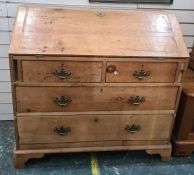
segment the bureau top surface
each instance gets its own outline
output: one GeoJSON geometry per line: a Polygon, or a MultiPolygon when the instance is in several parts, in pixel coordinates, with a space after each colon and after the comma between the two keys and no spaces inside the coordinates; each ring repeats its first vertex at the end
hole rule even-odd
{"type": "Polygon", "coordinates": [[[18,8],[18,11],[11,42],[9,53],[18,55],[22,54],[27,55],[39,54],[44,55],[66,55],[83,56],[132,57],[168,57],[175,58],[179,57],[184,58],[189,57],[186,47],[184,43],[181,31],[175,15],[160,11],[142,11],[97,9],[63,9],[55,8],[35,7],[23,6],[18,8]]]}

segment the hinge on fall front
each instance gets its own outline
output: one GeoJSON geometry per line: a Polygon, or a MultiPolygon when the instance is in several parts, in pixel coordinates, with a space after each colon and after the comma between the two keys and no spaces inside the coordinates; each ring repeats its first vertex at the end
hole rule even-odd
{"type": "Polygon", "coordinates": [[[44,56],[40,54],[35,54],[37,55],[34,55],[37,60],[39,60],[44,56]]]}
{"type": "Polygon", "coordinates": [[[164,60],[166,58],[162,57],[157,57],[156,59],[160,60],[164,60]]]}
{"type": "Polygon", "coordinates": [[[43,55],[39,54],[37,54],[33,56],[37,57],[43,57],[43,55]]]}

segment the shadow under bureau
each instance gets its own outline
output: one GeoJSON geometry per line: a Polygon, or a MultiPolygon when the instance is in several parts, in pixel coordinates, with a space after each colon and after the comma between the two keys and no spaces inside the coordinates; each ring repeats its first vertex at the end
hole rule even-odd
{"type": "Polygon", "coordinates": [[[13,33],[9,52],[12,83],[12,89],[14,105],[16,145],[14,151],[15,166],[20,169],[28,159],[42,157],[48,153],[56,153],[94,151],[127,150],[145,150],[150,154],[160,154],[163,161],[169,160],[171,155],[171,146],[170,139],[180,95],[183,77],[188,61],[188,55],[177,20],[173,14],[155,11],[138,11],[95,9],[66,9],[35,7],[24,6],[19,7],[13,33]]]}

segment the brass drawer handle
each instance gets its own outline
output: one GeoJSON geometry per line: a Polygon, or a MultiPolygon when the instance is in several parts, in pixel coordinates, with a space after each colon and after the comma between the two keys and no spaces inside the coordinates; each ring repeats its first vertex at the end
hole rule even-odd
{"type": "Polygon", "coordinates": [[[125,128],[126,131],[133,134],[141,130],[141,126],[137,124],[130,124],[132,125],[127,125],[125,128]]]}
{"type": "Polygon", "coordinates": [[[145,102],[145,98],[140,96],[132,96],[134,97],[130,97],[130,100],[129,98],[128,103],[135,105],[137,105],[141,104],[145,102]]]}
{"type": "Polygon", "coordinates": [[[73,73],[69,70],[64,68],[64,64],[62,64],[60,69],[55,68],[57,69],[53,72],[53,76],[54,75],[59,78],[62,79],[62,80],[67,78],[71,76],[72,74],[73,73]]]}
{"type": "Polygon", "coordinates": [[[70,97],[64,96],[59,96],[61,97],[56,97],[54,101],[55,102],[60,106],[65,106],[71,103],[72,101],[70,97]]]}
{"type": "Polygon", "coordinates": [[[62,136],[66,135],[71,132],[71,129],[69,127],[65,127],[61,126],[62,127],[56,127],[54,128],[54,132],[55,132],[62,136]]]}
{"type": "Polygon", "coordinates": [[[146,77],[150,76],[152,74],[148,71],[144,71],[143,68],[143,64],[142,67],[140,70],[134,72],[133,75],[133,77],[134,75],[137,79],[142,80],[146,77]]]}

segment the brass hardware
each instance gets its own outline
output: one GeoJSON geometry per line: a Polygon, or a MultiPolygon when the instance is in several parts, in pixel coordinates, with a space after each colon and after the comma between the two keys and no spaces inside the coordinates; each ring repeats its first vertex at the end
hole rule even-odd
{"type": "Polygon", "coordinates": [[[56,69],[53,73],[53,75],[54,75],[59,78],[62,79],[62,80],[67,78],[72,75],[72,72],[69,70],[64,68],[64,64],[62,64],[60,69],[56,69]]]}
{"type": "Polygon", "coordinates": [[[108,73],[114,73],[116,70],[117,72],[116,67],[115,65],[114,65],[109,65],[106,70],[108,73]]]}
{"type": "Polygon", "coordinates": [[[69,127],[65,127],[61,126],[62,127],[56,127],[54,128],[54,132],[55,132],[62,136],[67,135],[69,132],[70,134],[71,129],[69,127]]]}
{"type": "Polygon", "coordinates": [[[43,55],[41,54],[37,54],[33,56],[37,57],[43,57],[43,55]]]}
{"type": "Polygon", "coordinates": [[[101,12],[96,12],[96,16],[101,17],[105,16],[105,13],[101,12]]]}
{"type": "Polygon", "coordinates": [[[143,68],[143,64],[142,67],[139,71],[135,71],[133,74],[133,77],[134,75],[137,79],[142,80],[146,77],[150,76],[152,74],[148,71],[144,71],[143,68]]]}
{"type": "Polygon", "coordinates": [[[139,131],[140,131],[141,127],[140,125],[134,124],[130,124],[132,125],[127,125],[125,128],[126,132],[127,130],[128,132],[133,134],[139,131]]]}
{"type": "Polygon", "coordinates": [[[55,97],[57,98],[53,101],[55,102],[60,106],[65,106],[69,104],[71,102],[72,102],[71,98],[66,96],[62,96],[58,97],[55,97]]]}
{"type": "Polygon", "coordinates": [[[145,102],[145,98],[140,96],[132,96],[134,97],[130,97],[130,100],[129,98],[128,103],[136,105],[143,104],[141,103],[145,102]]]}

